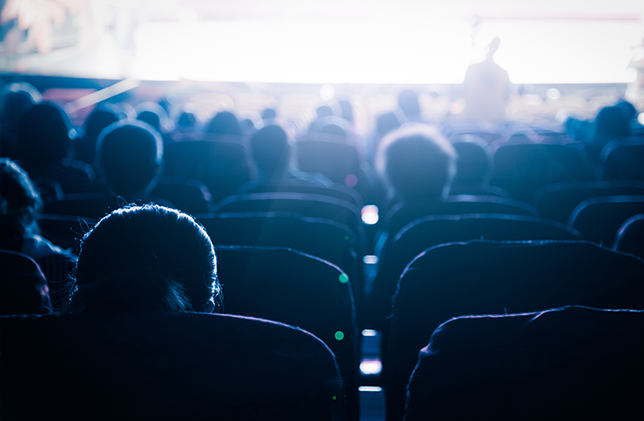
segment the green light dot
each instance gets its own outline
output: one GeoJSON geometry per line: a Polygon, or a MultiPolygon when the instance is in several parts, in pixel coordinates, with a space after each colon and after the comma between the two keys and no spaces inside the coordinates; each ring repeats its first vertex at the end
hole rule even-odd
{"type": "Polygon", "coordinates": [[[349,276],[343,273],[339,277],[339,281],[344,284],[348,282],[349,280],[349,276]]]}
{"type": "Polygon", "coordinates": [[[348,235],[345,235],[344,239],[348,241],[350,238],[348,235]]]}
{"type": "Polygon", "coordinates": [[[332,399],[335,400],[338,398],[336,396],[332,396],[332,399]]]}
{"type": "Polygon", "coordinates": [[[335,332],[334,336],[337,341],[339,341],[343,340],[345,336],[343,332],[342,331],[338,331],[336,332],[335,332]]]}

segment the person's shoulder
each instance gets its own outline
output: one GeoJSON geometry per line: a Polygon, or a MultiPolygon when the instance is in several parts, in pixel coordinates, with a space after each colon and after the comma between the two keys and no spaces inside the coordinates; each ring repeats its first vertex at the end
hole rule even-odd
{"type": "Polygon", "coordinates": [[[57,254],[62,254],[72,256],[70,252],[52,243],[45,238],[39,235],[32,235],[24,239],[21,252],[31,257],[36,259],[50,255],[57,254]]]}

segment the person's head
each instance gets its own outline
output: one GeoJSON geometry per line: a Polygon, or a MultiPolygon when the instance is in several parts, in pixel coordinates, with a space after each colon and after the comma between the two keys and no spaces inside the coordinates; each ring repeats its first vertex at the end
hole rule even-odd
{"type": "Polygon", "coordinates": [[[108,185],[113,192],[120,195],[149,193],[150,188],[154,186],[153,182],[159,176],[163,162],[163,143],[158,132],[144,122],[133,120],[124,120],[112,124],[102,131],[97,141],[96,156],[96,167],[103,178],[107,181],[108,185]]]}
{"type": "Polygon", "coordinates": [[[617,138],[629,136],[629,122],[624,112],[619,107],[613,106],[602,108],[596,117],[593,123],[593,143],[607,143],[611,140],[617,138]]]}
{"type": "Polygon", "coordinates": [[[43,102],[33,106],[23,114],[18,125],[18,145],[20,158],[26,167],[41,166],[54,162],[62,161],[69,154],[70,138],[69,134],[70,128],[68,117],[62,109],[53,103],[43,102]]]}
{"type": "Polygon", "coordinates": [[[258,130],[250,139],[251,151],[258,168],[269,177],[282,174],[288,168],[290,157],[290,146],[287,134],[283,128],[278,125],[267,125],[258,130]]]}
{"type": "Polygon", "coordinates": [[[206,127],[206,132],[216,134],[225,134],[230,135],[241,136],[242,132],[241,127],[237,118],[233,113],[227,111],[223,111],[216,114],[209,122],[206,127]]]}
{"type": "Polygon", "coordinates": [[[418,124],[408,124],[388,134],[381,142],[376,160],[376,167],[385,183],[399,195],[405,201],[431,200],[443,198],[449,193],[449,188],[455,173],[457,156],[451,144],[435,129],[429,126],[418,124]]]}
{"type": "Polygon", "coordinates": [[[420,106],[418,96],[414,90],[410,89],[405,89],[400,91],[398,95],[398,105],[404,114],[406,118],[410,121],[414,121],[419,119],[421,114],[420,106]]]}
{"type": "Polygon", "coordinates": [[[14,131],[23,114],[31,108],[37,103],[41,101],[41,96],[39,91],[30,84],[22,82],[23,83],[11,83],[4,86],[0,91],[0,122],[2,122],[3,130],[7,130],[14,131]]]}
{"type": "Polygon", "coordinates": [[[115,210],[101,220],[83,237],[74,280],[70,294],[69,311],[73,313],[94,312],[161,311],[165,310],[211,312],[221,305],[222,297],[221,288],[216,275],[217,270],[215,253],[211,240],[202,226],[192,217],[177,210],[155,205],[127,207],[115,210]]]}
{"type": "Polygon", "coordinates": [[[487,145],[484,141],[477,137],[468,135],[451,144],[458,156],[457,167],[457,171],[453,181],[453,185],[480,185],[488,183],[491,173],[492,159],[488,152],[487,145]]]}
{"type": "Polygon", "coordinates": [[[143,102],[136,107],[137,116],[137,120],[143,121],[151,126],[160,133],[164,132],[164,127],[168,118],[165,109],[159,104],[152,102],[143,102]]]}
{"type": "Polygon", "coordinates": [[[36,217],[42,207],[40,196],[25,171],[10,159],[0,157],[0,249],[4,249],[16,251],[20,250],[24,239],[27,235],[37,233],[38,229],[36,222],[36,217]]]}
{"type": "Polygon", "coordinates": [[[86,119],[84,123],[84,134],[82,140],[75,145],[75,158],[88,163],[93,164],[94,162],[97,139],[102,130],[111,124],[119,121],[121,117],[113,108],[106,106],[99,106],[92,111],[86,119]]]}

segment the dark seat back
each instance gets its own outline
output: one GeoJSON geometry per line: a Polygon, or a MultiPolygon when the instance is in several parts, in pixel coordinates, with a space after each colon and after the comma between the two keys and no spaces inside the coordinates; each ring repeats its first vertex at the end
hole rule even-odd
{"type": "Polygon", "coordinates": [[[394,305],[390,339],[383,363],[383,373],[387,390],[387,410],[399,420],[404,410],[405,388],[416,361],[420,349],[427,344],[432,333],[441,323],[453,317],[474,314],[501,314],[537,311],[568,305],[582,305],[600,308],[644,309],[644,262],[631,255],[623,254],[589,242],[570,241],[497,242],[479,240],[463,243],[453,243],[428,249],[417,256],[404,271],[399,283],[394,305]]]}
{"type": "Polygon", "coordinates": [[[583,151],[567,145],[547,144],[509,144],[500,146],[493,155],[494,169],[490,184],[506,189],[511,194],[513,198],[527,202],[531,202],[536,191],[544,185],[560,182],[593,180],[594,175],[583,151]]]}
{"type": "Polygon", "coordinates": [[[214,244],[273,247],[284,247],[294,249],[321,258],[338,266],[349,276],[356,300],[362,289],[361,263],[356,252],[357,242],[355,235],[348,227],[333,220],[307,217],[297,214],[285,212],[251,212],[243,213],[199,214],[196,216],[206,229],[214,244]]]}
{"type": "Polygon", "coordinates": [[[644,376],[644,341],[639,333],[644,330],[644,311],[600,310],[582,307],[567,307],[536,313],[502,316],[459,317],[443,324],[432,336],[431,341],[422,351],[409,385],[408,403],[405,420],[448,419],[542,420],[547,419],[628,419],[642,410],[641,397],[644,392],[644,386],[641,380],[644,376]]]}
{"type": "Polygon", "coordinates": [[[644,213],[644,195],[639,196],[611,196],[599,197],[588,199],[580,203],[572,212],[568,223],[571,227],[578,230],[583,236],[587,240],[603,244],[608,247],[612,246],[616,235],[620,227],[626,220],[635,215],[640,213],[644,213]]]}
{"type": "Polygon", "coordinates": [[[638,137],[612,140],[602,150],[599,160],[597,176],[598,180],[635,180],[644,181],[644,139],[638,137]]]}
{"type": "Polygon", "coordinates": [[[358,393],[358,337],[355,311],[350,283],[344,273],[337,267],[321,259],[291,249],[232,246],[216,246],[218,261],[218,275],[224,290],[224,304],[226,313],[270,319],[300,327],[312,333],[324,341],[335,354],[346,385],[348,412],[351,419],[356,419],[359,410],[358,393]]]}
{"type": "Polygon", "coordinates": [[[213,213],[250,212],[290,212],[299,214],[304,216],[329,219],[348,226],[361,242],[363,238],[363,231],[360,210],[357,206],[341,200],[322,195],[298,193],[250,193],[231,196],[217,203],[213,209],[213,213]]]}
{"type": "Polygon", "coordinates": [[[567,223],[570,216],[575,207],[585,200],[595,197],[606,196],[629,195],[644,195],[644,182],[640,181],[624,180],[616,181],[601,181],[557,183],[542,187],[535,195],[535,205],[541,217],[563,223],[567,223]]]}
{"type": "Polygon", "coordinates": [[[7,250],[0,250],[0,315],[25,314],[45,314],[51,312],[51,304],[48,285],[45,276],[36,261],[24,254],[7,250]]]}
{"type": "Polygon", "coordinates": [[[333,354],[320,340],[304,331],[278,323],[234,316],[191,313],[150,312],[140,313],[58,315],[1,318],[2,348],[0,387],[3,420],[61,419],[72,420],[156,419],[161,420],[192,419],[295,419],[344,420],[343,386],[333,354]]]}
{"type": "Polygon", "coordinates": [[[638,214],[628,219],[619,229],[614,244],[614,249],[620,251],[633,254],[643,259],[644,259],[644,214],[638,214]]]}
{"type": "Polygon", "coordinates": [[[387,249],[380,254],[378,274],[375,279],[372,293],[369,300],[374,307],[374,314],[381,322],[391,311],[392,300],[399,279],[406,266],[420,253],[427,248],[446,243],[479,239],[492,240],[581,240],[581,234],[565,225],[530,216],[487,214],[467,214],[463,215],[449,215],[429,216],[417,219],[404,227],[394,236],[387,249]]]}
{"type": "Polygon", "coordinates": [[[359,193],[352,189],[342,184],[333,183],[326,186],[315,184],[306,180],[292,179],[280,179],[272,182],[252,184],[252,181],[244,190],[244,185],[238,193],[258,193],[281,192],[299,193],[325,195],[348,202],[361,208],[363,204],[363,200],[359,193]]]}

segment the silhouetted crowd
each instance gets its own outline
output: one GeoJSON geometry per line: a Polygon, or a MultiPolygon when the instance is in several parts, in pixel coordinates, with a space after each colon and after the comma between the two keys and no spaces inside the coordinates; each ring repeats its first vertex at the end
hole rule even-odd
{"type": "MultiPolygon", "coordinates": [[[[416,91],[401,90],[396,108],[376,116],[371,133],[357,133],[352,102],[346,100],[324,102],[303,130],[282,118],[275,107],[263,110],[260,121],[238,118],[234,110],[220,111],[203,123],[194,112],[173,110],[167,102],[99,103],[76,128],[60,104],[46,101],[29,83],[6,84],[0,95],[0,212],[2,360],[2,417],[30,420],[41,416],[72,419],[156,418],[239,419],[360,419],[359,385],[383,386],[387,419],[474,418],[630,417],[640,410],[644,357],[644,130],[634,106],[625,101],[601,109],[592,121],[570,118],[558,130],[497,118],[450,114],[440,121],[426,120],[416,91]],[[381,338],[382,373],[374,376],[360,372],[364,329],[381,338]]],[[[470,105],[483,93],[470,92],[470,105]]]]}

